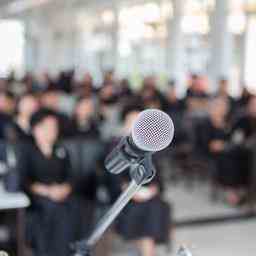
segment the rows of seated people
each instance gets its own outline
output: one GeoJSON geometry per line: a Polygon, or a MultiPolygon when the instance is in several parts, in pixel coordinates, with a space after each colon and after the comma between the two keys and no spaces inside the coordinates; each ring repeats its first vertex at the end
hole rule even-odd
{"type": "Polygon", "coordinates": [[[256,191],[255,187],[256,179],[255,171],[256,97],[250,94],[245,87],[240,98],[234,99],[228,94],[228,80],[220,79],[217,94],[209,94],[206,79],[196,75],[191,75],[188,80],[188,87],[185,97],[181,99],[177,97],[177,89],[174,81],[170,81],[163,92],[158,89],[156,77],[146,77],[140,90],[132,90],[128,80],[117,81],[112,72],[106,73],[101,86],[96,87],[90,74],[86,74],[82,82],[75,81],[73,72],[62,72],[55,81],[46,75],[38,79],[29,74],[21,81],[17,81],[12,77],[0,80],[0,133],[1,147],[0,160],[6,163],[8,171],[4,178],[6,189],[10,191],[22,190],[29,195],[31,202],[27,227],[27,242],[34,251],[36,256],[53,255],[68,255],[69,243],[89,234],[92,229],[96,208],[110,205],[127,185],[127,178],[108,175],[104,168],[104,158],[122,135],[129,133],[132,122],[142,109],[153,108],[162,109],[170,115],[175,125],[175,137],[171,147],[159,154],[155,154],[155,164],[160,169],[154,182],[146,187],[147,193],[137,194],[131,205],[117,221],[116,230],[128,240],[135,241],[142,255],[151,256],[156,243],[169,241],[170,214],[170,208],[161,196],[167,184],[162,184],[167,172],[171,178],[186,178],[190,181],[192,177],[207,178],[211,186],[213,199],[223,199],[233,205],[253,204],[256,191]],[[163,157],[170,168],[165,168],[161,165],[163,157]],[[15,160],[8,155],[15,154],[15,160]]]}

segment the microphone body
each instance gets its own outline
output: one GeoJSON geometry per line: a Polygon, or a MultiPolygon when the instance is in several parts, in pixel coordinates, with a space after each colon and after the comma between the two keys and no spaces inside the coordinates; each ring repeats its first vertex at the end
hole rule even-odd
{"type": "Polygon", "coordinates": [[[159,151],[167,147],[171,142],[173,138],[174,130],[173,123],[171,119],[167,114],[162,111],[155,109],[149,109],[141,112],[133,124],[131,134],[121,139],[119,143],[115,148],[107,157],[105,161],[105,166],[108,171],[114,174],[118,174],[122,172],[128,168],[133,164],[142,162],[147,157],[158,151],[159,151]]]}
{"type": "Polygon", "coordinates": [[[144,151],[140,149],[134,144],[132,140],[132,136],[129,136],[122,138],[120,142],[119,143],[110,154],[106,157],[105,162],[105,166],[107,170],[111,173],[116,174],[118,174],[122,172],[131,166],[131,164],[135,163],[136,162],[140,162],[147,155],[152,153],[150,152],[144,151]]]}

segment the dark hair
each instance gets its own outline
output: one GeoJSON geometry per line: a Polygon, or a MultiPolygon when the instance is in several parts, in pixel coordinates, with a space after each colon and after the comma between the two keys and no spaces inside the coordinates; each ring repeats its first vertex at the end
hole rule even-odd
{"type": "Polygon", "coordinates": [[[219,82],[220,83],[224,83],[228,82],[228,79],[224,77],[220,77],[219,82]]]}
{"type": "Polygon", "coordinates": [[[199,75],[195,73],[192,73],[191,76],[192,79],[195,80],[199,78],[199,75]]]}
{"type": "Polygon", "coordinates": [[[133,103],[135,104],[131,104],[131,103],[124,106],[121,112],[121,121],[124,121],[126,117],[129,113],[137,111],[140,112],[144,110],[144,109],[140,103],[136,102],[133,103]]]}
{"type": "Polygon", "coordinates": [[[58,115],[55,111],[45,108],[43,108],[39,110],[32,115],[30,122],[30,128],[32,131],[34,127],[40,123],[45,119],[48,117],[53,117],[57,119],[58,120],[59,120],[58,115]]]}
{"type": "Polygon", "coordinates": [[[5,96],[7,98],[12,99],[10,100],[15,100],[15,96],[11,91],[7,90],[5,91],[0,91],[0,95],[5,96]]]}
{"type": "Polygon", "coordinates": [[[168,86],[171,87],[175,87],[176,83],[176,80],[174,79],[172,79],[168,81],[168,86]]]}

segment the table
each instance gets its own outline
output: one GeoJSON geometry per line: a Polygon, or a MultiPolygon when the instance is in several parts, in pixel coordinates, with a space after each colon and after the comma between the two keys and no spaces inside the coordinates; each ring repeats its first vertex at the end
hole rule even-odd
{"type": "Polygon", "coordinates": [[[30,205],[30,201],[28,197],[25,194],[21,193],[9,193],[5,191],[2,189],[0,189],[0,211],[10,211],[15,210],[16,212],[17,233],[17,256],[25,256],[25,209],[30,205]]]}

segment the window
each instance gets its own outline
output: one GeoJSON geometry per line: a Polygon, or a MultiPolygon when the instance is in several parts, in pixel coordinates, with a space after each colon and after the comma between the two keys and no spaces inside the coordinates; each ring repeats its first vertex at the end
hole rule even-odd
{"type": "Polygon", "coordinates": [[[16,72],[21,73],[23,68],[24,38],[24,28],[22,23],[18,21],[10,20],[2,20],[0,23],[0,76],[6,76],[11,70],[15,70],[16,72]]]}

